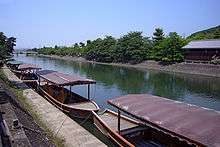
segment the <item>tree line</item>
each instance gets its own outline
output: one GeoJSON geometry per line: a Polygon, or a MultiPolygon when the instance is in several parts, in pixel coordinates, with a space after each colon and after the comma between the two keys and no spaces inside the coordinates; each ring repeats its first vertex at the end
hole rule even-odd
{"type": "Polygon", "coordinates": [[[49,55],[72,56],[84,57],[88,60],[100,62],[110,62],[133,63],[138,63],[144,60],[154,60],[166,62],[180,62],[184,60],[183,51],[180,49],[187,43],[186,39],[182,37],[175,32],[172,32],[165,36],[163,29],[159,28],[156,28],[152,38],[143,36],[142,32],[134,31],[135,32],[130,32],[124,35],[117,39],[111,36],[106,36],[102,39],[103,38],[98,38],[94,40],[87,40],[86,43],[80,42],[81,43],[76,43],[70,47],[62,47],[58,46],[50,47],[46,47],[35,49],[33,49],[39,52],[37,53],[49,55]]]}
{"type": "Polygon", "coordinates": [[[2,32],[0,32],[0,60],[1,62],[8,58],[9,57],[10,57],[14,49],[14,47],[16,44],[15,45],[16,41],[16,38],[14,37],[8,37],[2,32]]]}

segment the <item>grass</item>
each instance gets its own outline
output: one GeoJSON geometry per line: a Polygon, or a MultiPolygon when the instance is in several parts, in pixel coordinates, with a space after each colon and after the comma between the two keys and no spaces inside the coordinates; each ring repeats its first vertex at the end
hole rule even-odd
{"type": "Polygon", "coordinates": [[[4,73],[4,72],[1,68],[0,71],[0,78],[3,82],[4,81],[6,88],[15,95],[18,101],[22,104],[23,108],[27,110],[27,112],[31,114],[31,115],[35,121],[44,131],[47,135],[48,138],[58,147],[63,147],[64,145],[64,139],[62,137],[58,137],[45,123],[44,121],[43,123],[42,117],[35,111],[34,110],[32,105],[28,103],[27,98],[23,95],[23,91],[22,90],[17,88],[12,82],[10,82],[4,73]]]}

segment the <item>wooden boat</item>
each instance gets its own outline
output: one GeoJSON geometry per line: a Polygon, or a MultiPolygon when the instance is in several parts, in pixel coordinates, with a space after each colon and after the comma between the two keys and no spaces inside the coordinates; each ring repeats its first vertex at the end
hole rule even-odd
{"type": "Polygon", "coordinates": [[[98,105],[93,101],[90,98],[90,84],[95,84],[96,82],[92,80],[83,78],[54,71],[50,70],[44,70],[37,72],[37,74],[39,78],[38,88],[41,94],[50,102],[58,108],[74,117],[81,118],[92,118],[92,111],[97,112],[99,109],[98,105]],[[88,85],[88,98],[83,97],[73,92],[72,93],[71,87],[75,85],[88,85]],[[66,89],[67,85],[70,89],[66,89]]]}
{"type": "MultiPolygon", "coordinates": [[[[133,115],[131,115],[130,111],[129,111],[127,105],[130,105],[135,104],[137,104],[132,102],[134,101],[129,101],[129,97],[126,98],[122,100],[124,101],[126,105],[122,105],[118,106],[119,105],[121,101],[114,101],[114,104],[113,101],[114,99],[107,102],[116,108],[118,109],[118,113],[115,112],[107,109],[103,112],[98,114],[94,113],[93,114],[93,119],[94,123],[100,131],[111,139],[119,146],[127,146],[131,147],[136,146],[149,146],[153,147],[170,146],[178,146],[182,147],[189,146],[193,146],[197,145],[195,143],[190,141],[185,138],[180,137],[172,133],[154,125],[155,124],[147,123],[144,121],[133,115]],[[127,114],[133,117],[129,117],[121,114],[121,110],[127,114]]],[[[144,106],[140,107],[136,106],[134,111],[137,112],[142,112],[144,106]]]]}
{"type": "MultiPolygon", "coordinates": [[[[166,143],[165,141],[170,141],[170,139],[174,140],[171,136],[167,135],[156,129],[146,126],[139,122],[124,115],[120,115],[120,122],[118,122],[119,115],[115,112],[108,109],[107,109],[102,113],[97,115],[94,111],[93,114],[93,121],[96,126],[104,135],[108,137],[113,141],[119,146],[127,147],[131,147],[140,146],[140,147],[145,146],[156,147],[171,146],[173,145],[166,143]],[[158,141],[162,139],[162,142],[158,141]],[[117,124],[120,123],[120,125],[117,124]]],[[[178,145],[181,146],[185,146],[185,143],[184,145],[179,143],[178,145]]]]}
{"type": "Polygon", "coordinates": [[[9,62],[8,60],[7,65],[10,69],[10,70],[14,72],[18,71],[18,69],[19,65],[23,64],[23,62],[14,60],[10,61],[9,62]]]}
{"type": "Polygon", "coordinates": [[[24,82],[28,82],[32,80],[37,80],[38,78],[36,74],[36,72],[40,70],[41,69],[38,65],[32,64],[22,64],[18,66],[18,68],[17,72],[21,73],[20,74],[20,80],[21,78],[24,82]]]}
{"type": "MultiPolygon", "coordinates": [[[[105,135],[115,142],[117,145],[126,147],[127,146],[133,147],[134,145],[127,140],[117,131],[118,129],[118,117],[117,113],[114,112],[108,109],[107,109],[103,112],[98,114],[94,112],[93,113],[93,121],[97,128],[105,135]]],[[[139,126],[139,123],[137,122],[136,121],[124,116],[121,117],[121,118],[124,130],[128,130],[131,128],[139,126]]]]}
{"type": "Polygon", "coordinates": [[[112,114],[111,116],[105,115],[94,115],[94,122],[99,128],[101,130],[109,136],[120,146],[145,146],[149,145],[149,139],[150,141],[150,146],[179,146],[177,147],[194,146],[202,147],[209,146],[220,146],[220,112],[209,109],[205,109],[197,106],[175,101],[161,97],[147,94],[130,94],[128,95],[119,97],[114,99],[108,100],[108,104],[118,109],[118,113],[114,113],[116,119],[113,119],[112,114]],[[126,120],[122,114],[121,116],[121,111],[130,116],[138,120],[139,124],[133,122],[133,126],[124,122],[126,120]],[[128,144],[125,140],[126,140],[133,145],[128,144]],[[124,137],[122,139],[118,137],[118,136],[124,137]],[[118,123],[117,127],[114,126],[118,123]]]}
{"type": "Polygon", "coordinates": [[[14,61],[9,63],[10,70],[15,73],[16,76],[18,77],[25,83],[30,87],[36,89],[37,85],[38,78],[36,74],[36,72],[40,70],[41,68],[34,64],[21,64],[23,63],[18,61],[14,61]]]}

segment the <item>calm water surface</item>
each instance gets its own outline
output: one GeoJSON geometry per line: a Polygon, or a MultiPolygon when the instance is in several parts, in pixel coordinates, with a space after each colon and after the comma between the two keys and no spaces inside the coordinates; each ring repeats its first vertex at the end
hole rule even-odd
{"type": "MultiPolygon", "coordinates": [[[[93,85],[91,89],[91,96],[102,109],[111,107],[107,105],[106,100],[119,96],[124,95],[131,93],[147,93],[168,98],[171,99],[181,101],[192,104],[213,109],[220,111],[220,78],[211,77],[194,75],[181,74],[167,73],[156,71],[152,71],[138,70],[133,68],[117,67],[118,66],[105,65],[67,61],[59,59],[53,59],[45,57],[30,56],[22,55],[16,55],[13,57],[17,60],[22,61],[26,63],[30,63],[37,64],[44,69],[49,69],[58,71],[70,74],[75,74],[95,80],[96,80],[97,84],[93,85]]],[[[75,86],[73,90],[77,93],[87,97],[87,86],[75,86]]]]}

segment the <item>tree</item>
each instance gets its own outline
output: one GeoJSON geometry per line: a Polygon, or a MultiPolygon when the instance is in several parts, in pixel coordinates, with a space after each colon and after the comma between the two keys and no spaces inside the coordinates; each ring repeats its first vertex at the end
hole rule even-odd
{"type": "Polygon", "coordinates": [[[142,34],[142,32],[129,32],[129,33],[123,36],[119,39],[118,40],[117,44],[115,48],[115,53],[114,60],[117,62],[124,62],[122,63],[129,62],[134,63],[141,62],[144,58],[145,54],[145,50],[143,46],[144,44],[144,40],[142,34]]]}
{"type": "Polygon", "coordinates": [[[7,38],[2,31],[1,33],[0,31],[0,45],[5,45],[6,40],[7,38]]]}
{"type": "Polygon", "coordinates": [[[16,38],[12,37],[10,37],[6,39],[6,45],[9,52],[10,53],[12,53],[14,49],[14,46],[16,46],[16,38]]]}
{"type": "Polygon", "coordinates": [[[82,42],[79,43],[79,44],[81,48],[85,46],[86,45],[82,42]]]}
{"type": "Polygon", "coordinates": [[[161,53],[161,60],[165,62],[173,62],[177,61],[178,62],[183,60],[184,58],[183,53],[181,49],[185,44],[186,46],[186,40],[180,36],[175,32],[172,32],[160,43],[159,47],[160,45],[161,50],[160,55],[161,53]]]}
{"type": "Polygon", "coordinates": [[[91,43],[87,45],[87,50],[86,59],[96,61],[98,60],[99,52],[99,48],[102,42],[102,39],[101,38],[97,38],[96,40],[91,41],[91,43]]]}
{"type": "Polygon", "coordinates": [[[79,47],[78,43],[75,43],[74,46],[74,48],[78,48],[79,47]]]}
{"type": "Polygon", "coordinates": [[[149,37],[144,37],[143,40],[144,44],[143,42],[143,47],[145,51],[144,60],[151,59],[151,58],[150,55],[151,57],[151,52],[154,46],[153,41],[149,39],[151,38],[149,37]]]}
{"type": "Polygon", "coordinates": [[[117,39],[111,36],[106,36],[102,39],[98,38],[94,40],[87,40],[85,44],[81,42],[80,43],[76,43],[71,47],[61,47],[55,48],[48,47],[42,48],[38,50],[39,53],[48,54],[64,55],[85,57],[88,61],[89,60],[100,62],[111,62],[134,63],[138,63],[144,60],[148,59],[152,59],[160,61],[172,62],[179,61],[183,60],[183,55],[180,49],[186,43],[185,39],[180,36],[175,32],[171,33],[167,36],[165,36],[161,28],[156,28],[153,34],[153,40],[150,40],[149,37],[144,37],[141,32],[130,32],[117,39]]]}
{"type": "Polygon", "coordinates": [[[153,42],[157,44],[157,43],[161,42],[164,38],[164,33],[162,28],[156,28],[154,33],[153,34],[153,42]]]}
{"type": "Polygon", "coordinates": [[[88,44],[87,42],[87,59],[96,61],[101,62],[112,62],[113,60],[114,53],[113,53],[116,42],[117,42],[115,38],[111,36],[105,36],[104,40],[99,38],[95,40],[88,44]]]}
{"type": "Polygon", "coordinates": [[[149,58],[152,59],[157,60],[161,60],[161,50],[160,43],[165,39],[163,29],[159,28],[156,28],[154,34],[153,32],[153,37],[152,37],[153,39],[154,47],[150,49],[152,50],[149,51],[149,58]]]}
{"type": "Polygon", "coordinates": [[[115,38],[111,36],[105,36],[105,37],[102,41],[99,47],[98,48],[99,55],[97,56],[99,56],[98,61],[103,62],[112,62],[114,58],[114,50],[116,43],[117,42],[115,38]]]}
{"type": "Polygon", "coordinates": [[[9,57],[12,53],[14,49],[14,47],[16,44],[15,45],[16,41],[16,38],[12,37],[7,38],[2,31],[1,33],[0,31],[0,60],[4,60],[9,57]]]}
{"type": "Polygon", "coordinates": [[[218,30],[219,31],[215,31],[213,35],[214,40],[215,39],[219,39],[220,37],[220,31],[218,30]]]}
{"type": "Polygon", "coordinates": [[[87,45],[91,44],[91,40],[87,40],[86,43],[87,45]]]}

